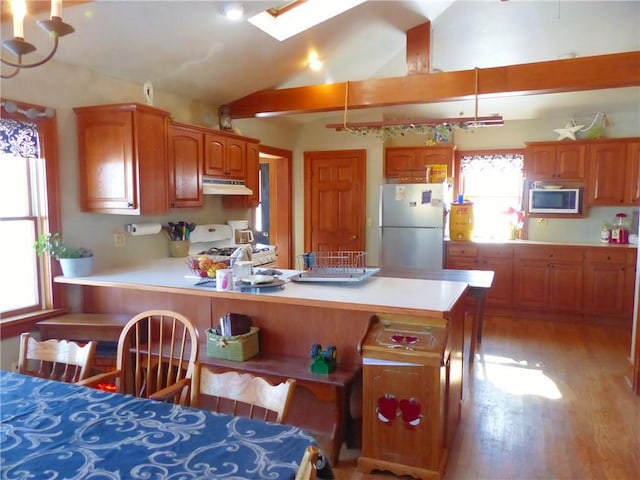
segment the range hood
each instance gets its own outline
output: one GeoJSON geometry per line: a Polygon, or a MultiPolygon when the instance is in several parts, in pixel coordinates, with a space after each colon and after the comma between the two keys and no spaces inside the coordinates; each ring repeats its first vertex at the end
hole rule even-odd
{"type": "Polygon", "coordinates": [[[253,191],[245,186],[244,181],[240,180],[218,179],[219,178],[203,177],[203,194],[208,195],[252,195],[253,191]]]}

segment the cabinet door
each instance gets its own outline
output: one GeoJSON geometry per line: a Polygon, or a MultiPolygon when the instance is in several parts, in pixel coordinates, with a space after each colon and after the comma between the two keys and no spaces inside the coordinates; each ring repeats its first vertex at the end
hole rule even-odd
{"type": "Polygon", "coordinates": [[[546,308],[549,302],[549,295],[550,273],[549,262],[545,260],[516,259],[514,263],[514,302],[516,307],[538,308],[539,309],[546,308]]]}
{"type": "Polygon", "coordinates": [[[226,140],[223,136],[212,134],[204,134],[204,174],[210,176],[222,178],[225,177],[225,156],[226,140]]]}
{"type": "Polygon", "coordinates": [[[549,267],[549,309],[553,311],[561,311],[575,313],[580,313],[582,306],[583,278],[583,267],[581,264],[563,263],[552,263],[549,267]]]}
{"type": "Polygon", "coordinates": [[[625,204],[636,206],[640,203],[640,141],[632,141],[627,144],[626,176],[627,183],[625,189],[625,204]]]}
{"type": "Polygon", "coordinates": [[[414,171],[416,159],[416,149],[412,148],[387,148],[385,152],[385,166],[384,173],[385,177],[392,177],[396,178],[404,176],[411,176],[410,172],[414,171]]]}
{"type": "Polygon", "coordinates": [[[554,178],[556,169],[556,145],[530,145],[525,147],[524,169],[524,173],[527,180],[548,179],[554,178]]]}
{"type": "Polygon", "coordinates": [[[259,143],[246,142],[246,169],[245,186],[253,191],[252,195],[227,195],[223,197],[223,208],[254,208],[258,206],[260,202],[259,151],[259,143]]]}
{"type": "Polygon", "coordinates": [[[202,181],[203,149],[203,133],[179,126],[169,125],[169,183],[172,208],[187,207],[199,207],[203,205],[202,181]]]}
{"type": "Polygon", "coordinates": [[[584,179],[585,175],[586,155],[586,149],[585,145],[577,144],[568,144],[566,145],[557,145],[556,149],[555,178],[566,179],[573,179],[577,180],[584,179]]]}
{"type": "Polygon", "coordinates": [[[513,292],[513,248],[505,245],[499,245],[493,246],[483,245],[480,250],[480,257],[479,268],[482,270],[489,270],[494,272],[494,278],[492,286],[487,295],[486,299],[487,305],[500,306],[510,306],[512,302],[513,292]]]}
{"type": "Polygon", "coordinates": [[[589,173],[588,186],[586,198],[589,205],[621,205],[624,201],[624,184],[625,186],[624,174],[626,166],[626,144],[623,142],[610,142],[612,143],[593,144],[589,145],[588,154],[588,167],[589,173]]]}
{"type": "Polygon", "coordinates": [[[226,138],[226,147],[225,154],[226,158],[225,167],[226,167],[225,176],[235,179],[245,180],[247,170],[246,163],[247,156],[246,155],[246,150],[247,142],[243,140],[232,138],[226,138]]]}
{"type": "Polygon", "coordinates": [[[584,285],[585,293],[584,314],[603,314],[620,315],[624,313],[625,305],[625,282],[627,278],[626,264],[627,260],[627,252],[623,250],[615,250],[598,249],[587,252],[584,285]]]}
{"type": "Polygon", "coordinates": [[[424,172],[427,165],[442,164],[447,165],[447,176],[450,177],[454,176],[453,162],[454,158],[454,148],[452,147],[427,147],[420,149],[417,153],[414,166],[414,170],[424,172]]]}
{"type": "Polygon", "coordinates": [[[135,173],[137,169],[134,153],[133,112],[129,111],[103,112],[96,112],[77,114],[77,120],[80,175],[81,209],[85,211],[120,210],[138,210],[138,193],[135,173]]]}
{"type": "Polygon", "coordinates": [[[626,253],[625,276],[624,296],[623,305],[623,313],[631,318],[634,310],[635,294],[635,290],[637,251],[633,250],[626,253]]]}

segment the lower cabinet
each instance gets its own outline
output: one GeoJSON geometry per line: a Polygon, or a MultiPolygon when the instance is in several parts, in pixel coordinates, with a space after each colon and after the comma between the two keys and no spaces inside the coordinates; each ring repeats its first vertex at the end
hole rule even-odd
{"type": "Polygon", "coordinates": [[[617,315],[631,315],[633,311],[633,304],[635,273],[635,260],[632,254],[623,250],[603,251],[594,250],[586,253],[587,260],[584,281],[585,295],[584,314],[617,315]]]}
{"type": "Polygon", "coordinates": [[[451,242],[447,245],[446,268],[452,269],[475,270],[489,270],[494,272],[493,284],[487,295],[486,304],[494,306],[510,306],[512,301],[513,263],[514,248],[505,244],[488,245],[463,242],[451,242]]]}
{"type": "Polygon", "coordinates": [[[636,249],[601,246],[573,246],[546,244],[487,244],[471,242],[451,242],[446,245],[446,268],[471,270],[475,269],[495,271],[494,283],[487,296],[486,307],[502,307],[515,311],[532,311],[608,317],[631,320],[634,306],[636,259],[636,249]]]}
{"type": "Polygon", "coordinates": [[[580,312],[582,303],[583,254],[582,250],[573,248],[544,245],[528,245],[516,248],[514,267],[514,297],[513,306],[519,308],[544,309],[559,312],[580,312]]]}

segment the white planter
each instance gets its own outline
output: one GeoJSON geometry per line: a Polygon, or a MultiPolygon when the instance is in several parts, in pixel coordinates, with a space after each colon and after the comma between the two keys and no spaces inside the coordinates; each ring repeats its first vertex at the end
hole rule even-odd
{"type": "Polygon", "coordinates": [[[77,277],[90,275],[93,271],[94,257],[75,258],[60,258],[59,260],[64,277],[77,277]]]}

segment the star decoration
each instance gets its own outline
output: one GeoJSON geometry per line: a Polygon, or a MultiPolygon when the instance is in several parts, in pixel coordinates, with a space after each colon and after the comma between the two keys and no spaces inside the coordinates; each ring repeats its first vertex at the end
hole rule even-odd
{"type": "Polygon", "coordinates": [[[217,339],[216,340],[216,346],[220,348],[222,348],[226,347],[226,343],[224,339],[220,338],[219,338],[217,339]]]}
{"type": "Polygon", "coordinates": [[[575,133],[584,127],[584,125],[574,125],[570,122],[565,125],[565,127],[561,129],[554,129],[555,133],[559,134],[558,141],[565,139],[565,138],[573,140],[576,140],[575,133]]]}

